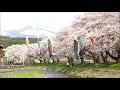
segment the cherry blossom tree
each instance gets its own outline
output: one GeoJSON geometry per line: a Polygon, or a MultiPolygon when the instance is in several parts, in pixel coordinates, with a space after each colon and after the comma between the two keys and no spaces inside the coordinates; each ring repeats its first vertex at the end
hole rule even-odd
{"type": "MultiPolygon", "coordinates": [[[[95,63],[99,63],[100,61],[100,56],[102,59],[104,64],[108,62],[108,57],[110,57],[117,62],[119,62],[120,60],[120,20],[120,12],[86,12],[85,15],[81,16],[77,16],[73,21],[73,22],[70,26],[66,27],[63,27],[57,34],[55,38],[52,38],[53,50],[53,52],[60,56],[60,57],[64,57],[66,52],[65,39],[66,37],[66,43],[68,46],[68,51],[74,55],[74,40],[76,36],[78,43],[79,41],[79,58],[80,58],[82,63],[83,63],[86,56],[92,57],[95,63]]],[[[38,52],[37,43],[35,44],[30,44],[30,47],[32,48],[28,48],[25,46],[15,45],[11,46],[6,49],[9,57],[14,58],[13,56],[18,56],[16,57],[22,58],[23,55],[25,59],[26,60],[30,61],[28,60],[34,61],[34,59],[38,57],[39,58],[38,52]],[[21,56],[20,54],[21,52],[21,56]],[[22,53],[23,52],[25,53],[22,53]]],[[[40,50],[42,50],[42,58],[47,59],[49,58],[48,51],[46,47],[44,47],[40,50]]]]}
{"type": "MultiPolygon", "coordinates": [[[[79,41],[80,50],[79,55],[82,61],[84,61],[84,56],[87,56],[85,55],[92,57],[95,62],[99,62],[99,57],[101,56],[103,60],[104,63],[107,63],[107,58],[108,56],[112,57],[111,56],[108,50],[112,51],[111,50],[114,46],[115,48],[116,43],[118,43],[120,34],[120,18],[119,20],[120,15],[119,12],[89,12],[91,13],[87,13],[83,16],[80,16],[76,17],[71,26],[63,28],[57,35],[56,37],[56,41],[57,47],[56,45],[56,50],[58,49],[63,51],[63,48],[65,48],[64,44],[64,40],[63,36],[66,36],[68,41],[68,44],[71,48],[73,48],[73,41],[72,37],[78,37],[79,39],[78,43],[79,41]],[[91,42],[91,38],[92,36],[93,40],[94,43],[91,42]]],[[[115,52],[117,49],[114,48],[115,52]]]]}
{"type": "Polygon", "coordinates": [[[95,62],[96,60],[94,59],[99,59],[97,58],[101,55],[103,59],[103,60],[106,64],[108,51],[106,54],[106,48],[107,50],[113,47],[117,43],[119,39],[120,32],[119,25],[120,27],[119,18],[120,17],[118,12],[96,12],[94,13],[87,13],[85,16],[81,17],[77,17],[72,26],[73,26],[73,28],[79,31],[80,31],[79,36],[82,37],[81,44],[82,42],[83,46],[85,45],[89,47],[88,52],[93,56],[95,55],[97,57],[93,57],[94,60],[95,62]],[[94,45],[90,45],[91,41],[90,43],[89,37],[90,37],[93,36],[94,38],[94,45]]]}

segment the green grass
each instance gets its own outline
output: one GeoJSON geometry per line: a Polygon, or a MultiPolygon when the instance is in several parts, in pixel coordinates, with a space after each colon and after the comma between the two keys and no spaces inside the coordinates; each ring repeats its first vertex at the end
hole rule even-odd
{"type": "MultiPolygon", "coordinates": [[[[49,63],[41,63],[43,64],[36,63],[36,64],[34,63],[32,64],[26,65],[26,67],[30,67],[32,71],[33,70],[37,70],[39,68],[43,70],[47,70],[52,71],[61,72],[72,75],[82,78],[87,78],[85,77],[90,78],[120,78],[120,63],[116,64],[115,63],[101,64],[79,64],[75,63],[75,67],[71,68],[67,68],[66,65],[66,63],[58,63],[60,64],[53,63],[55,64],[49,63]]],[[[1,78],[45,78],[45,76],[44,75],[37,72],[31,71],[27,72],[20,72],[8,74],[6,74],[1,78]]]]}
{"type": "Polygon", "coordinates": [[[67,74],[73,75],[81,78],[82,76],[82,78],[86,77],[90,78],[88,77],[93,78],[120,78],[120,63],[116,64],[116,63],[100,64],[79,64],[75,63],[75,67],[71,68],[66,68],[66,63],[62,63],[56,64],[55,62],[54,64],[48,63],[50,64],[46,63],[44,65],[44,63],[42,64],[34,64],[28,65],[32,67],[33,66],[34,68],[34,66],[38,68],[39,67],[43,70],[55,71],[59,72],[63,72],[67,74]]]}
{"type": "MultiPolygon", "coordinates": [[[[120,63],[117,64],[115,63],[101,64],[78,64],[76,62],[74,68],[81,68],[85,69],[83,68],[88,69],[99,69],[112,70],[120,70],[120,63]]],[[[38,66],[42,67],[46,67],[50,68],[48,67],[55,68],[59,68],[57,67],[62,68],[66,68],[66,63],[58,63],[60,64],[53,63],[55,64],[49,63],[40,63],[42,64],[36,63],[37,64],[33,63],[35,64],[30,64],[26,66],[33,66],[37,68],[38,66]]]]}
{"type": "Polygon", "coordinates": [[[2,78],[45,78],[45,75],[37,72],[31,71],[25,71],[23,72],[19,72],[7,74],[3,75],[2,78]]]}

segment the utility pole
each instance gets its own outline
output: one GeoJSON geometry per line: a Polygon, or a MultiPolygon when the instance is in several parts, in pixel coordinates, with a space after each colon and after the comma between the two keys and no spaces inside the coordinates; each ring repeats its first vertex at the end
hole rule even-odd
{"type": "MultiPolygon", "coordinates": [[[[0,57],[0,65],[1,63],[0,68],[1,68],[2,68],[3,62],[3,58],[0,57]]],[[[1,37],[0,38],[2,38],[1,27],[1,23],[0,26],[0,35],[1,37]]],[[[1,11],[0,13],[0,24],[1,22],[1,11]]],[[[2,39],[0,39],[1,44],[2,43],[2,39]]],[[[2,74],[2,72],[0,75],[1,78],[2,74]]],[[[0,73],[2,70],[3,69],[1,69],[0,73]]]]}
{"type": "Polygon", "coordinates": [[[23,55],[23,66],[24,64],[24,53],[23,55]]]}
{"type": "Polygon", "coordinates": [[[118,12],[119,14],[119,24],[120,22],[120,12],[118,12]]]}
{"type": "MultiPolygon", "coordinates": [[[[120,31],[120,12],[118,12],[118,19],[119,27],[118,27],[120,31]]],[[[119,38],[120,40],[120,35],[119,38]]]]}
{"type": "Polygon", "coordinates": [[[118,12],[119,16],[119,30],[120,28],[120,12],[118,12]]]}
{"type": "MultiPolygon", "coordinates": [[[[0,26],[0,36],[2,36],[1,33],[1,23],[0,26]]],[[[1,22],[1,11],[0,13],[0,24],[1,22]]],[[[0,40],[1,40],[1,39],[0,38],[0,40]]]]}

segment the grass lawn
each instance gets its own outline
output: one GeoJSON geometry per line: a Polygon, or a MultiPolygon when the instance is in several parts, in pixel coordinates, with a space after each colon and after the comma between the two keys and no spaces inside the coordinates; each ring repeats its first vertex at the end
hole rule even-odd
{"type": "Polygon", "coordinates": [[[23,72],[18,72],[6,74],[1,77],[3,78],[45,78],[45,75],[37,72],[31,71],[21,71],[23,72]]]}
{"type": "Polygon", "coordinates": [[[46,78],[45,75],[42,74],[34,71],[35,70],[39,69],[38,68],[42,70],[46,70],[51,71],[61,72],[72,75],[77,76],[79,78],[120,78],[120,63],[116,64],[117,63],[100,64],[79,64],[75,63],[75,66],[72,68],[68,68],[66,67],[66,63],[58,63],[60,64],[54,63],[41,63],[43,64],[35,63],[37,64],[33,63],[35,64],[29,64],[25,66],[31,68],[32,71],[25,71],[12,73],[6,74],[3,75],[2,78],[46,78]]]}
{"type": "Polygon", "coordinates": [[[89,78],[120,78],[120,63],[116,64],[116,63],[100,64],[79,64],[75,63],[75,66],[72,68],[66,68],[66,63],[58,63],[60,64],[53,63],[55,64],[49,63],[50,64],[46,63],[44,65],[44,63],[42,64],[32,64],[27,66],[36,67],[38,68],[39,66],[42,70],[46,70],[53,71],[62,72],[73,75],[79,77],[84,78],[88,77],[89,78]]]}
{"type": "MultiPolygon", "coordinates": [[[[79,64],[75,63],[74,66],[74,68],[89,69],[99,69],[112,70],[120,70],[120,63],[116,63],[118,64],[114,63],[102,64],[103,63],[97,64],[79,64]]],[[[66,63],[58,63],[60,64],[54,63],[40,63],[42,64],[38,63],[33,63],[35,64],[30,64],[25,66],[34,66],[35,70],[36,69],[39,67],[44,67],[48,68],[46,67],[51,68],[49,67],[54,68],[58,68],[56,69],[62,68],[66,68],[66,63]]]]}

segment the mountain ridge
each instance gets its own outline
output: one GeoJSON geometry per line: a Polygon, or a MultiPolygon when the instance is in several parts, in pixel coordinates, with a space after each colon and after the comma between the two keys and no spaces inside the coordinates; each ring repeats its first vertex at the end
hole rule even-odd
{"type": "Polygon", "coordinates": [[[37,27],[29,26],[25,26],[18,29],[12,31],[14,32],[10,32],[9,30],[1,30],[0,36],[4,36],[15,37],[26,37],[27,36],[31,38],[37,38],[35,37],[40,36],[44,34],[45,35],[51,37],[56,36],[54,35],[58,32],[54,32],[42,27],[37,27]]]}

